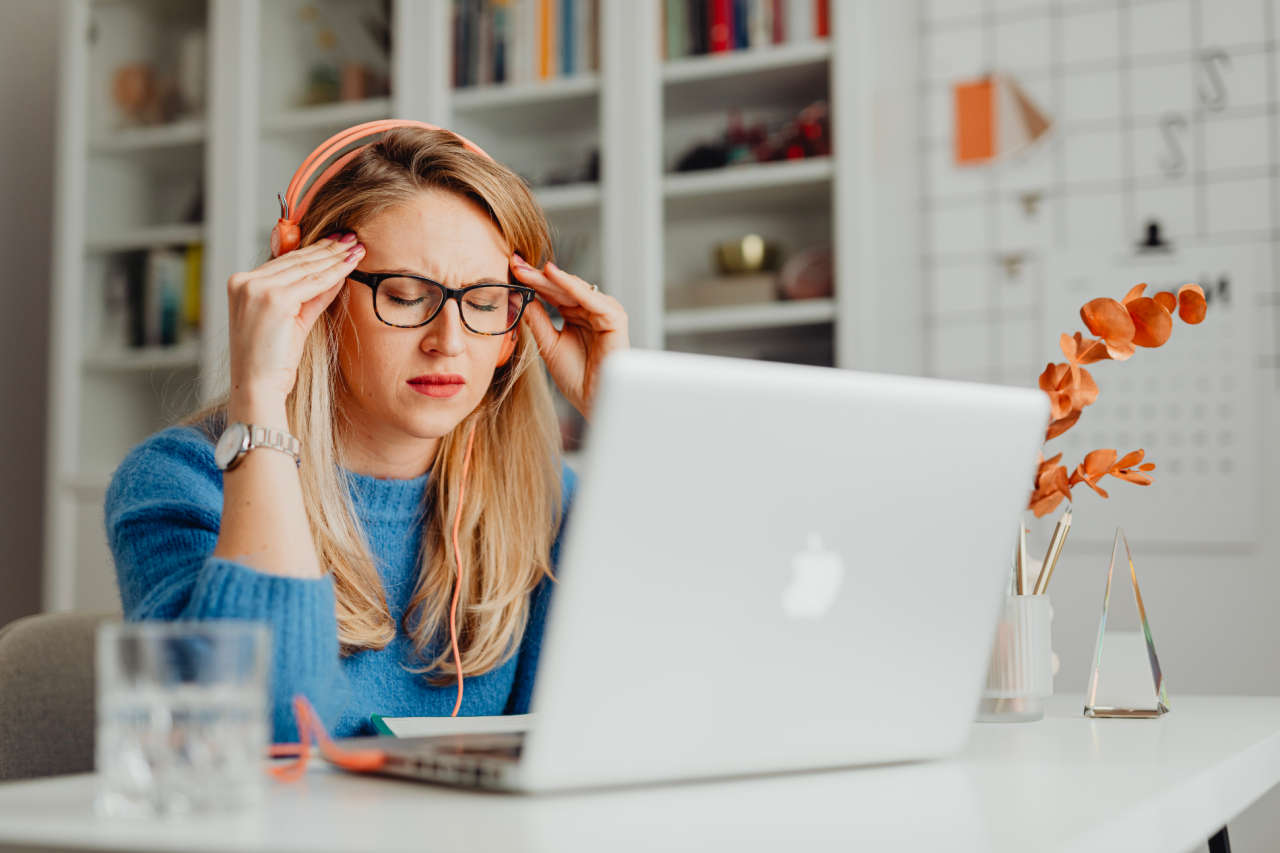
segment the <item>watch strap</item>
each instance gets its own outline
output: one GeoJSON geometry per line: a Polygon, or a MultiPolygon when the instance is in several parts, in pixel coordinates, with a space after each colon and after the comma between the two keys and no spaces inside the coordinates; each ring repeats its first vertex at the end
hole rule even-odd
{"type": "Polygon", "coordinates": [[[297,438],[282,430],[253,425],[247,425],[249,439],[245,453],[258,447],[265,447],[283,452],[293,457],[296,463],[300,468],[300,457],[301,445],[297,438]]]}

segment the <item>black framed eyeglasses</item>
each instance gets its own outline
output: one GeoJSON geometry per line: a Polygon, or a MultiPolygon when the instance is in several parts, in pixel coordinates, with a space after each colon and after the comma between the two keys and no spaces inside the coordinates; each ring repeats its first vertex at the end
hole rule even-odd
{"type": "Polygon", "coordinates": [[[353,270],[347,277],[371,288],[376,316],[384,324],[399,328],[416,328],[429,324],[441,311],[449,298],[458,302],[463,327],[474,333],[484,335],[503,335],[515,328],[528,304],[536,295],[532,288],[514,284],[478,284],[454,290],[428,278],[398,273],[370,273],[353,270]]]}

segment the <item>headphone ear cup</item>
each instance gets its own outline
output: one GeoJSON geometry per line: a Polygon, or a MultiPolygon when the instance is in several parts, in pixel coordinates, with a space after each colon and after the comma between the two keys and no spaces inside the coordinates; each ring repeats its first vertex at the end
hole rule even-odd
{"type": "Polygon", "coordinates": [[[279,257],[298,248],[300,241],[300,229],[298,224],[286,219],[279,219],[271,232],[271,251],[273,257],[279,257]]]}
{"type": "Polygon", "coordinates": [[[518,327],[504,336],[502,346],[497,364],[498,367],[505,365],[510,359],[516,348],[518,340],[518,327]]]}

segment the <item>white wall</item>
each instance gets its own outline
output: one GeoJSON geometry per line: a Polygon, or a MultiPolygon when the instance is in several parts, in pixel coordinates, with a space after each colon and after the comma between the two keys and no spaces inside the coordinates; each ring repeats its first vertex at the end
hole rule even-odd
{"type": "MultiPolygon", "coordinates": [[[[1071,467],[1093,447],[1145,448],[1159,469],[1150,489],[1109,480],[1109,502],[1079,487],[1073,532],[1050,590],[1055,609],[1054,646],[1062,661],[1057,692],[1083,692],[1094,649],[1109,556],[1103,540],[1118,525],[1127,532],[1175,714],[1179,694],[1280,694],[1280,621],[1272,615],[1280,595],[1280,532],[1270,521],[1280,510],[1280,451],[1273,428],[1280,411],[1276,324],[1280,212],[1280,80],[1276,39],[1280,6],[1275,0],[922,0],[922,94],[927,344],[930,373],[937,376],[1031,386],[1047,361],[1062,361],[1056,336],[1082,329],[1077,308],[1095,296],[1121,297],[1134,283],[1165,285],[1229,275],[1232,300],[1211,300],[1210,318],[1199,328],[1178,324],[1164,349],[1139,351],[1130,362],[1092,365],[1102,395],[1073,431],[1051,444],[1046,456],[1065,449],[1071,467]],[[1056,125],[1040,149],[992,166],[960,170],[952,160],[953,84],[994,71],[1010,72],[1056,125]],[[1158,217],[1177,250],[1160,258],[1139,257],[1133,249],[1150,217],[1158,217]],[[1024,260],[1019,276],[1009,276],[1003,261],[1016,254],[1024,260]],[[1042,199],[1034,215],[1022,203],[1030,192],[1042,199]]],[[[1236,851],[1280,850],[1280,796],[1274,791],[1230,825],[1236,851]]],[[[1041,550],[1047,533],[1046,518],[1036,528],[1041,550]]]]}
{"type": "Polygon", "coordinates": [[[0,599],[0,625],[39,610],[43,527],[48,307],[56,73],[60,3],[47,0],[0,0],[0,153],[0,232],[5,248],[5,260],[0,265],[0,449],[0,599]]]}

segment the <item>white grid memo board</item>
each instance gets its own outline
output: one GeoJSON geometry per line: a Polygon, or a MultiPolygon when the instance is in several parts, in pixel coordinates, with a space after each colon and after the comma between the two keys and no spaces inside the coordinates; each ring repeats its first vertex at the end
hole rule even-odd
{"type": "Polygon", "coordinates": [[[1172,338],[1162,349],[1140,350],[1129,362],[1090,365],[1102,393],[1075,428],[1046,447],[1072,466],[1097,447],[1145,448],[1157,483],[1147,489],[1107,478],[1108,502],[1080,486],[1073,541],[1105,542],[1121,524],[1132,542],[1174,550],[1233,552],[1255,543],[1259,502],[1257,393],[1275,393],[1277,291],[1273,274],[1280,252],[1280,73],[1276,39],[1280,0],[922,0],[923,159],[929,370],[944,378],[1033,386],[1048,360],[1063,361],[1056,342],[1059,332],[1084,331],[1078,306],[1097,296],[1121,297],[1134,283],[1149,282],[1149,291],[1199,282],[1210,295],[1208,320],[1195,328],[1176,321],[1172,338]],[[952,163],[952,84],[996,70],[1009,72],[1056,124],[1047,141],[1029,154],[993,167],[958,169],[952,163]],[[1154,254],[1136,251],[1153,218],[1172,250],[1154,254]]]}

